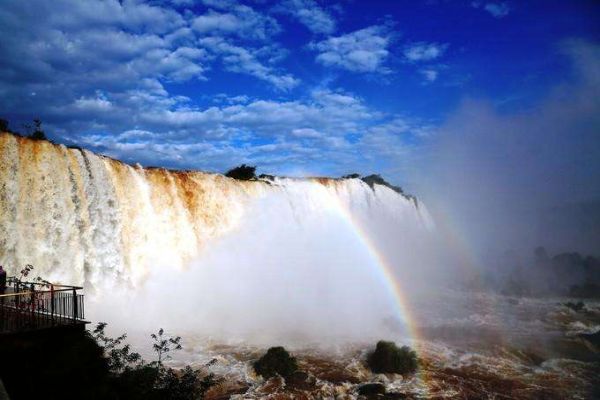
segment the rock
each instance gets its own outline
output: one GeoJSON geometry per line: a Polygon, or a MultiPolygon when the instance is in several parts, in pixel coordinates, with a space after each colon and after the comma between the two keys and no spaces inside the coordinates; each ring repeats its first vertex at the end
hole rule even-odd
{"type": "Polygon", "coordinates": [[[591,334],[581,334],[577,335],[577,337],[583,340],[593,352],[600,352],[600,330],[596,332],[591,334]]]}
{"type": "Polygon", "coordinates": [[[568,308],[576,312],[584,311],[585,309],[585,304],[582,302],[580,301],[576,303],[570,302],[564,303],[563,305],[568,308]]]}
{"type": "Polygon", "coordinates": [[[248,384],[244,382],[231,382],[225,381],[208,389],[203,398],[205,400],[226,400],[231,398],[236,395],[241,395],[247,392],[249,388],[248,384]]]}
{"type": "Polygon", "coordinates": [[[316,381],[315,377],[303,371],[296,371],[285,379],[286,385],[293,389],[302,390],[313,390],[316,384],[316,381]]]}
{"type": "Polygon", "coordinates": [[[390,379],[385,374],[381,373],[377,374],[371,379],[375,382],[382,383],[384,384],[389,383],[390,379]]]}
{"type": "Polygon", "coordinates": [[[407,395],[403,393],[392,392],[390,393],[386,393],[383,397],[384,400],[401,400],[408,399],[408,397],[407,395]]]}
{"type": "Polygon", "coordinates": [[[265,378],[269,378],[274,376],[279,375],[285,378],[290,376],[298,370],[296,359],[289,354],[283,347],[273,347],[268,349],[267,353],[254,363],[254,368],[257,373],[265,378]]]}
{"type": "Polygon", "coordinates": [[[384,395],[386,392],[385,386],[383,384],[379,383],[365,383],[367,384],[360,385],[358,388],[358,394],[363,396],[367,396],[384,395]]]}
{"type": "Polygon", "coordinates": [[[265,394],[273,394],[283,390],[285,385],[282,377],[277,376],[269,379],[258,389],[259,392],[265,394]]]}
{"type": "Polygon", "coordinates": [[[374,352],[369,355],[367,359],[367,363],[372,372],[377,373],[390,373],[405,374],[415,372],[417,368],[417,358],[416,354],[413,350],[406,346],[398,348],[394,342],[379,341],[374,352]]]}

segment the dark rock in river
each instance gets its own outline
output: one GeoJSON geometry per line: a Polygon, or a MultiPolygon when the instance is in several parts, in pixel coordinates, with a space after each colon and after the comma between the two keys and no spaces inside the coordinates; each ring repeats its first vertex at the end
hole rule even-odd
{"type": "Polygon", "coordinates": [[[383,395],[386,393],[386,389],[384,385],[380,383],[367,383],[358,387],[358,394],[364,396],[383,395]]]}
{"type": "Polygon", "coordinates": [[[257,373],[265,378],[269,378],[278,375],[285,378],[290,376],[298,370],[296,359],[289,354],[283,347],[273,347],[268,349],[267,353],[254,363],[254,368],[257,373]]]}
{"type": "Polygon", "coordinates": [[[286,385],[293,389],[300,390],[313,390],[316,384],[316,380],[315,377],[303,371],[297,371],[286,378],[286,385]]]}
{"type": "Polygon", "coordinates": [[[398,348],[394,342],[380,341],[377,344],[375,351],[368,356],[367,363],[372,372],[377,373],[394,373],[403,374],[415,372],[417,368],[417,358],[416,354],[413,350],[406,346],[398,348]]]}
{"type": "Polygon", "coordinates": [[[580,334],[576,336],[581,339],[582,339],[591,350],[595,352],[600,352],[600,330],[596,332],[591,334],[580,334]]]}

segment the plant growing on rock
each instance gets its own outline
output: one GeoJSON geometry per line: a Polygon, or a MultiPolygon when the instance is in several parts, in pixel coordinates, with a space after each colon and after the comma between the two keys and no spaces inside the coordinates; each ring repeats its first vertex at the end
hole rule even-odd
{"type": "Polygon", "coordinates": [[[269,378],[274,376],[279,375],[285,378],[290,376],[298,370],[296,359],[289,354],[283,347],[279,346],[280,347],[272,347],[268,349],[267,353],[254,363],[254,368],[257,373],[265,378],[269,378]]]}
{"type": "Polygon", "coordinates": [[[405,374],[414,372],[417,370],[418,364],[417,356],[415,352],[407,346],[399,347],[393,342],[385,341],[379,341],[374,352],[370,354],[367,359],[367,364],[373,373],[392,373],[405,374]]]}

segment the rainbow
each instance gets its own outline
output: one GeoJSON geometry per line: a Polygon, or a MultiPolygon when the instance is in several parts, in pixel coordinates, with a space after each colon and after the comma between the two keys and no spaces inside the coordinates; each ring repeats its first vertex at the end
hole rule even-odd
{"type": "MultiPolygon", "coordinates": [[[[373,260],[376,267],[375,271],[384,287],[385,287],[399,318],[403,323],[407,330],[408,338],[416,352],[421,356],[421,350],[420,345],[422,341],[422,337],[419,331],[419,326],[413,314],[409,305],[409,301],[402,287],[400,282],[396,277],[392,266],[362,226],[360,222],[353,215],[347,206],[341,202],[339,196],[330,195],[330,200],[340,215],[352,229],[358,239],[364,246],[373,260]]],[[[420,368],[415,377],[418,386],[422,387],[423,395],[427,397],[429,395],[431,386],[431,378],[426,370],[420,368]]]]}

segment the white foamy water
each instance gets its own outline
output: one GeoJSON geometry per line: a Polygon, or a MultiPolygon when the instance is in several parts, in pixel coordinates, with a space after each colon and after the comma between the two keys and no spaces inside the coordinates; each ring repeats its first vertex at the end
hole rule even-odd
{"type": "Polygon", "coordinates": [[[129,165],[85,151],[4,134],[0,135],[0,261],[13,274],[26,264],[34,264],[35,274],[56,282],[86,286],[88,318],[149,330],[163,325],[173,331],[238,340],[306,342],[377,336],[383,330],[382,320],[405,322],[390,276],[416,287],[434,266],[430,245],[435,229],[424,205],[379,184],[371,188],[359,179],[339,180],[325,178],[303,179],[276,178],[273,182],[242,182],[215,174],[149,169],[129,165]]]}

